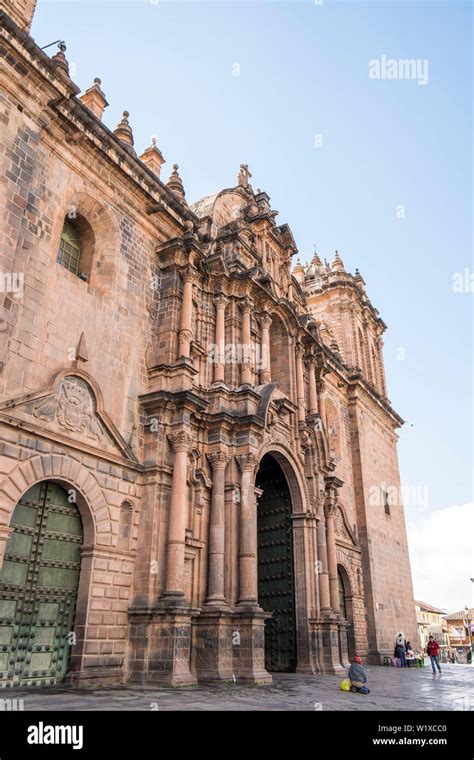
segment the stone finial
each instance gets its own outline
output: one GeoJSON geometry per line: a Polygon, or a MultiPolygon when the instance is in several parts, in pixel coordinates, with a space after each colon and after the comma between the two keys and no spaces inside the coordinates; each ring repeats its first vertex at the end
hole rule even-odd
{"type": "Polygon", "coordinates": [[[100,86],[101,82],[100,78],[95,78],[92,86],[83,93],[80,97],[81,102],[100,120],[102,119],[103,112],[108,105],[105,95],[100,86]]]}
{"type": "Polygon", "coordinates": [[[123,143],[133,148],[134,141],[133,138],[133,133],[128,120],[129,112],[124,110],[122,119],[117,126],[113,133],[114,133],[119,140],[123,143]]]}
{"type": "Polygon", "coordinates": [[[177,164],[173,164],[173,169],[171,174],[166,184],[169,189],[183,201],[185,201],[185,193],[183,183],[181,178],[178,172],[179,167],[177,164]]]}
{"type": "Polygon", "coordinates": [[[59,49],[55,55],[50,58],[56,68],[65,73],[68,78],[69,76],[69,67],[68,62],[65,56],[63,49],[59,49]]]}
{"type": "Polygon", "coordinates": [[[344,272],[345,271],[343,262],[342,261],[337,250],[336,249],[334,258],[331,265],[331,270],[334,271],[344,272]]]}
{"type": "Polygon", "coordinates": [[[252,190],[249,180],[252,175],[249,170],[248,165],[241,163],[239,173],[237,179],[238,186],[248,189],[252,190]]]}
{"type": "Polygon", "coordinates": [[[299,256],[297,260],[297,261],[292,273],[295,278],[298,282],[303,282],[305,274],[305,272],[300,260],[299,256]]]}
{"type": "Polygon", "coordinates": [[[354,281],[358,283],[359,286],[364,290],[365,282],[358,269],[359,268],[356,268],[354,277],[354,281]]]}
{"type": "Polygon", "coordinates": [[[160,177],[161,166],[166,162],[161,152],[157,146],[157,141],[156,137],[152,137],[151,144],[139,158],[156,177],[160,177]]]}
{"type": "Polygon", "coordinates": [[[315,267],[316,266],[320,267],[322,264],[321,260],[315,248],[313,257],[311,261],[311,266],[315,267]]]}
{"type": "Polygon", "coordinates": [[[76,350],[76,361],[88,362],[88,353],[86,343],[85,335],[84,330],[80,336],[78,344],[76,350]]]}

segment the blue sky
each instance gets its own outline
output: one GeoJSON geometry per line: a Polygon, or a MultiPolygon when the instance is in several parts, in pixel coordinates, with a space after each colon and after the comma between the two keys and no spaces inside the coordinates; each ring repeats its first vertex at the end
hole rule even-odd
{"type": "MultiPolygon", "coordinates": [[[[452,292],[452,275],[467,268],[472,272],[472,116],[471,105],[472,5],[467,2],[364,2],[249,0],[245,2],[118,1],[62,2],[39,0],[32,33],[40,47],[62,37],[76,82],[84,91],[98,75],[110,104],[103,119],[113,129],[127,109],[139,154],[155,135],[167,162],[162,170],[165,179],[177,161],[190,202],[235,183],[240,162],[250,164],[253,186],[268,191],[281,222],[289,222],[304,262],[312,256],[314,243],[321,255],[331,259],[337,247],[349,271],[359,266],[372,301],[387,324],[385,357],[390,399],[407,423],[400,433],[399,451],[402,481],[409,486],[428,489],[428,505],[407,505],[407,519],[418,533],[443,511],[453,530],[451,506],[473,503],[472,378],[472,293],[452,292]],[[412,80],[373,80],[368,77],[369,61],[384,55],[395,59],[414,58],[428,61],[428,83],[423,86],[412,80]],[[404,206],[404,219],[397,217],[397,206],[404,206]]],[[[446,607],[470,601],[469,557],[453,574],[450,587],[425,600],[446,607]]],[[[431,593],[429,578],[441,563],[444,527],[438,528],[439,544],[417,573],[428,575],[415,594],[431,593]]],[[[456,530],[465,530],[473,513],[466,509],[456,530]]]]}

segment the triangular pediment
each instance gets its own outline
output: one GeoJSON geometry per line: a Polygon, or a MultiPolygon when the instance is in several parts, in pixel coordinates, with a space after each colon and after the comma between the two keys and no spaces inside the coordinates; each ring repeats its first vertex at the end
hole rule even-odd
{"type": "Polygon", "coordinates": [[[88,448],[94,448],[136,462],[136,457],[103,408],[101,393],[95,381],[83,371],[74,369],[60,372],[46,388],[5,401],[0,404],[0,416],[11,421],[21,422],[32,429],[40,429],[43,435],[48,432],[52,437],[79,442],[88,448]]]}
{"type": "Polygon", "coordinates": [[[334,520],[334,526],[336,537],[336,541],[341,541],[356,546],[358,545],[357,537],[354,532],[350,527],[347,521],[345,513],[341,505],[339,504],[336,509],[334,520]]]}

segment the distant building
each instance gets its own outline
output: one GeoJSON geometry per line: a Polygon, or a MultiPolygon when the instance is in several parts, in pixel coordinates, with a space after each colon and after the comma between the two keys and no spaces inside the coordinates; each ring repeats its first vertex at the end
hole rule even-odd
{"type": "Polygon", "coordinates": [[[471,639],[474,639],[474,607],[445,615],[448,631],[448,642],[450,650],[456,652],[458,662],[463,663],[470,663],[472,658],[471,655],[471,639]],[[469,635],[469,627],[471,631],[469,635]]]}
{"type": "Polygon", "coordinates": [[[429,636],[433,635],[441,646],[439,647],[447,647],[449,642],[443,621],[444,611],[423,602],[415,600],[415,606],[419,637],[422,648],[426,648],[429,636]]]}

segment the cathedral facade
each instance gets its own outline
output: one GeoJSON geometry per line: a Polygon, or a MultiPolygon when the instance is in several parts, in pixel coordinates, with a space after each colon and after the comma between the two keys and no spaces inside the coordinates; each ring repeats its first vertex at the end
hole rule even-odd
{"type": "Polygon", "coordinates": [[[0,383],[0,685],[151,683],[180,685],[219,680],[270,683],[272,672],[339,673],[356,652],[375,664],[391,653],[399,629],[416,642],[416,623],[403,506],[393,495],[400,488],[395,432],[402,422],[387,398],[382,352],[383,321],[367,296],[361,274],[348,274],[337,251],[330,265],[315,254],[309,265],[291,264],[297,249],[290,226],[278,223],[267,193],[252,188],[249,168],[242,164],[235,185],[189,206],[177,164],[166,182],[160,177],[164,158],[155,140],[139,157],[127,111],[113,132],[101,120],[107,101],[98,78],[83,95],[70,77],[64,49],[48,56],[28,34],[35,0],[1,0],[1,94],[0,99],[2,193],[0,383]]]}

